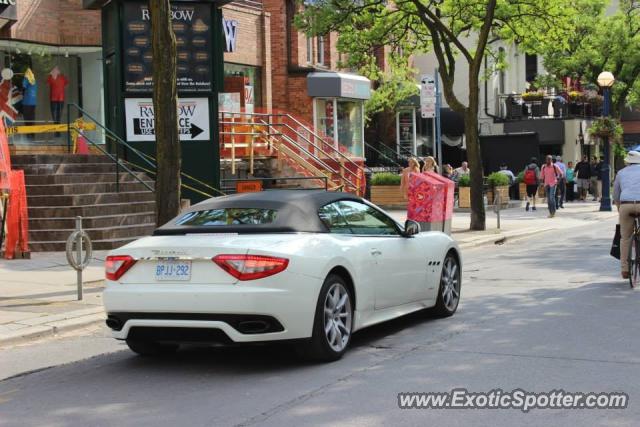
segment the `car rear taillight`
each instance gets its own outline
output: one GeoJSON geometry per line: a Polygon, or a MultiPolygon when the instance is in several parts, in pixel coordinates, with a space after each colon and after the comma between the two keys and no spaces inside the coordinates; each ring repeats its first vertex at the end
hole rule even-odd
{"type": "Polygon", "coordinates": [[[114,256],[107,256],[105,263],[106,280],[116,281],[126,273],[137,261],[130,256],[126,255],[118,255],[114,256]]]}
{"type": "Polygon", "coordinates": [[[289,259],[275,257],[254,255],[240,255],[218,255],[212,259],[214,262],[231,275],[241,281],[254,280],[263,278],[277,274],[283,271],[288,267],[289,259]]]}

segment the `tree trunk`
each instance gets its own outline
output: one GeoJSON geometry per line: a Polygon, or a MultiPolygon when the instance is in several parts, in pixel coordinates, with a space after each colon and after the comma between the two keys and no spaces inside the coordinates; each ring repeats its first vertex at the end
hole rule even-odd
{"type": "Polygon", "coordinates": [[[151,16],[153,67],[153,97],[156,145],[157,168],[155,189],[156,199],[156,221],[158,226],[164,224],[179,214],[180,208],[180,187],[181,153],[177,117],[176,56],[176,40],[171,21],[171,8],[169,0],[150,0],[149,5],[151,16]]]}
{"type": "Polygon", "coordinates": [[[483,193],[483,169],[478,128],[478,118],[479,86],[476,80],[470,79],[469,84],[469,106],[465,111],[464,118],[465,134],[467,150],[467,158],[470,170],[471,213],[470,230],[486,230],[486,220],[483,193]]]}

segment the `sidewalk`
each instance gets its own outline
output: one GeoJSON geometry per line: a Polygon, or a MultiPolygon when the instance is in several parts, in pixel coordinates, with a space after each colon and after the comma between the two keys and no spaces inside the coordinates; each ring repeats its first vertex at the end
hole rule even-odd
{"type": "Polygon", "coordinates": [[[77,301],[76,271],[69,266],[64,253],[32,253],[32,259],[0,260],[0,346],[79,328],[104,320],[101,295],[103,286],[105,251],[93,252],[93,261],[83,272],[84,296],[83,301],[77,301]]]}
{"type": "MultiPolygon", "coordinates": [[[[101,298],[103,286],[104,269],[103,264],[106,252],[96,252],[91,265],[83,272],[84,286],[84,301],[76,301],[76,272],[68,266],[64,253],[32,253],[32,260],[0,260],[0,347],[88,326],[103,322],[105,318],[101,298]]],[[[496,229],[497,222],[495,213],[487,211],[486,231],[469,231],[470,213],[455,213],[452,223],[452,234],[463,249],[483,245],[491,245],[549,231],[577,227],[616,217],[618,212],[599,212],[597,202],[569,203],[557,213],[555,218],[547,218],[548,212],[545,205],[539,205],[536,212],[525,212],[523,208],[514,208],[501,211],[501,230],[496,229]]],[[[393,217],[402,222],[406,219],[406,211],[388,211],[393,217]]]]}
{"type": "MultiPolygon", "coordinates": [[[[565,203],[565,208],[557,211],[555,218],[548,218],[548,212],[546,204],[538,204],[536,211],[526,212],[524,208],[512,208],[501,211],[501,227],[497,230],[497,216],[489,206],[486,212],[486,231],[469,231],[470,213],[454,212],[452,223],[452,235],[458,242],[462,249],[488,244],[502,243],[511,240],[550,231],[577,227],[597,221],[605,220],[617,217],[617,212],[614,206],[613,212],[599,212],[599,202],[576,202],[574,203],[565,203]]],[[[392,210],[388,211],[397,221],[404,222],[406,218],[406,211],[392,210]]]]}

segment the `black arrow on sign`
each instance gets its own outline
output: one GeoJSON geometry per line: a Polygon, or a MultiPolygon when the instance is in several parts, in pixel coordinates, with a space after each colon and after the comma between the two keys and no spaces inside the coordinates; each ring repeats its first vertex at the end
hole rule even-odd
{"type": "Polygon", "coordinates": [[[197,137],[199,135],[205,131],[192,123],[190,129],[191,138],[193,139],[197,137]]]}

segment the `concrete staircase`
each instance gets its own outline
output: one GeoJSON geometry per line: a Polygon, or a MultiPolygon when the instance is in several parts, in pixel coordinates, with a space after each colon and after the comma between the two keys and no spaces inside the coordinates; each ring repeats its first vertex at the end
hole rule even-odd
{"type": "MultiPolygon", "coordinates": [[[[120,191],[116,192],[116,181],[115,165],[108,157],[99,155],[37,154],[13,155],[11,161],[14,169],[24,169],[25,175],[29,220],[29,242],[30,250],[35,252],[48,251],[64,251],[67,237],[75,229],[75,216],[83,216],[83,225],[92,240],[94,249],[114,249],[140,237],[150,235],[155,228],[155,197],[153,193],[127,173],[121,170],[119,175],[120,191]]],[[[153,187],[153,182],[141,172],[137,176],[153,187]]]]}

